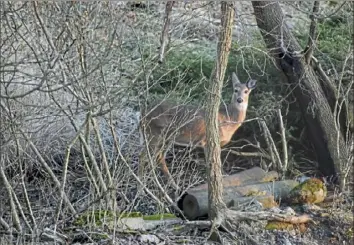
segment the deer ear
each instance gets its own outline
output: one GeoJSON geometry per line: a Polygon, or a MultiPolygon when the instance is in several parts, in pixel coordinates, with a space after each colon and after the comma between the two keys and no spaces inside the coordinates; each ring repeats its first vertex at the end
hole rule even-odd
{"type": "Polygon", "coordinates": [[[240,82],[237,76],[233,71],[232,73],[232,81],[233,87],[235,87],[240,84],[240,82]]]}
{"type": "Polygon", "coordinates": [[[256,82],[258,81],[251,79],[247,81],[246,85],[248,89],[254,89],[256,86],[256,82]]]}

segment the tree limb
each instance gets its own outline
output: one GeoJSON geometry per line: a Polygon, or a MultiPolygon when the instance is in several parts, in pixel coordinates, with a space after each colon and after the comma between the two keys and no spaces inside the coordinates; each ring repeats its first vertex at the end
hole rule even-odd
{"type": "Polygon", "coordinates": [[[313,7],[312,13],[310,15],[311,22],[309,32],[308,44],[307,45],[304,52],[305,54],[305,62],[308,64],[310,64],[314,49],[316,37],[317,35],[317,15],[319,11],[319,1],[315,1],[313,7]]]}
{"type": "Polygon", "coordinates": [[[162,63],[164,59],[164,57],[167,47],[169,43],[169,35],[168,33],[170,24],[171,14],[174,2],[175,1],[169,1],[166,3],[165,10],[165,20],[163,29],[160,40],[161,45],[159,55],[159,62],[162,63]]]}

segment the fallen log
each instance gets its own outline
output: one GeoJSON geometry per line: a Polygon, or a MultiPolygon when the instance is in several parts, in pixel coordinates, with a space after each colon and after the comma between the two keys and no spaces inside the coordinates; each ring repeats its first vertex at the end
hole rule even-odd
{"type": "Polygon", "coordinates": [[[262,208],[267,209],[278,206],[278,203],[274,200],[274,196],[270,195],[267,195],[263,196],[259,196],[241,197],[230,201],[227,205],[228,208],[232,210],[238,211],[250,209],[255,206],[258,206],[258,204],[262,205],[262,208]]]}
{"type": "MultiPolygon", "coordinates": [[[[293,188],[299,184],[299,182],[292,180],[283,180],[285,181],[280,181],[265,183],[261,183],[253,184],[242,186],[231,186],[224,188],[223,197],[223,202],[229,205],[233,202],[233,203],[244,200],[244,197],[249,197],[262,196],[273,195],[276,200],[285,199],[293,188]]],[[[203,217],[207,216],[208,212],[208,189],[197,189],[195,188],[188,191],[187,192],[182,201],[182,205],[181,209],[183,210],[185,216],[189,219],[195,219],[199,217],[203,217]]]]}
{"type": "MultiPolygon", "coordinates": [[[[241,172],[231,175],[224,177],[223,178],[223,184],[224,188],[226,187],[235,186],[239,186],[254,183],[260,183],[273,181],[279,178],[278,173],[274,171],[266,172],[262,169],[258,167],[253,167],[253,168],[245,170],[241,172]]],[[[192,191],[199,190],[207,190],[208,186],[206,182],[205,184],[200,185],[195,187],[191,189],[192,191]]]]}
{"type": "MultiPolygon", "coordinates": [[[[243,186],[235,187],[235,191],[237,191],[239,195],[244,196],[248,196],[267,195],[274,195],[275,200],[283,199],[287,198],[287,197],[292,189],[298,185],[299,185],[299,182],[294,180],[282,180],[284,181],[279,181],[263,183],[259,183],[247,185],[243,186]]],[[[226,188],[227,191],[233,191],[230,189],[226,188]]]]}

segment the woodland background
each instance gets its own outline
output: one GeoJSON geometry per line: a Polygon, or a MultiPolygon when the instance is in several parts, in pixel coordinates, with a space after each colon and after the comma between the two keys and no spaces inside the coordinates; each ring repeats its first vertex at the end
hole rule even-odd
{"type": "MultiPolygon", "coordinates": [[[[76,212],[114,208],[121,211],[149,214],[171,211],[171,204],[156,186],[156,179],[148,179],[143,184],[136,175],[140,152],[142,148],[138,127],[141,109],[151,100],[166,99],[184,103],[202,105],[206,103],[206,83],[210,77],[215,60],[220,20],[220,4],[215,1],[176,1],[170,14],[169,41],[161,62],[161,37],[165,21],[165,3],[155,1],[133,2],[114,1],[86,2],[1,2],[0,127],[1,156],[0,161],[0,242],[22,244],[29,240],[37,244],[42,241],[40,235],[46,229],[64,232],[76,212]],[[147,187],[149,192],[138,191],[141,184],[147,187]]],[[[310,34],[313,18],[314,2],[280,2],[285,17],[284,22],[301,47],[300,52],[309,48],[315,58],[312,62],[325,97],[331,107],[335,122],[328,118],[330,124],[343,126],[332,130],[331,135],[343,134],[343,142],[331,150],[344,159],[328,161],[328,150],[321,151],[314,143],[314,129],[324,127],[313,122],[310,128],[304,115],[314,113],[318,100],[309,95],[309,106],[304,108],[294,92],[294,88],[269,51],[257,24],[252,3],[236,1],[235,6],[236,12],[232,47],[227,68],[223,100],[228,101],[231,95],[231,86],[227,81],[232,71],[236,72],[242,82],[252,78],[258,81],[250,99],[247,121],[235,135],[232,143],[221,150],[225,176],[256,165],[268,170],[280,170],[288,179],[305,175],[323,177],[334,192],[348,193],[353,185],[351,177],[353,142],[354,97],[353,92],[353,2],[321,1],[316,16],[316,35],[310,34]],[[283,136],[280,132],[280,117],[285,127],[286,151],[283,136]],[[280,156],[280,161],[287,169],[279,169],[280,163],[274,156],[280,156]]],[[[206,177],[203,153],[175,147],[168,155],[168,162],[175,180],[186,189],[203,182],[206,177]]],[[[286,238],[296,244],[320,244],[321,237],[334,229],[343,228],[341,240],[349,241],[353,233],[347,234],[346,214],[336,214],[336,218],[310,235],[298,238],[288,235],[258,230],[259,240],[279,245],[286,238]]],[[[139,244],[136,234],[122,237],[118,235],[113,237],[102,239],[101,243],[107,242],[139,244]]],[[[182,236],[192,244],[202,244],[205,233],[189,231],[182,236]]],[[[80,230],[92,241],[92,231],[107,234],[93,222],[92,227],[80,230]]],[[[167,190],[163,177],[156,168],[159,183],[167,190]]],[[[343,210],[349,206],[332,208],[343,210]]],[[[351,209],[352,198],[347,201],[351,209]]],[[[309,88],[299,86],[303,91],[309,88]]]]}

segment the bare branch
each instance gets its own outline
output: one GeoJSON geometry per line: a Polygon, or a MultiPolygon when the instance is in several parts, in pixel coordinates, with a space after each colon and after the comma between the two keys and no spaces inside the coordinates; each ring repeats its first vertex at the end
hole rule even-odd
{"type": "Polygon", "coordinates": [[[317,15],[319,11],[319,7],[320,3],[319,1],[315,1],[314,3],[312,12],[310,16],[311,22],[309,32],[308,44],[307,45],[304,52],[305,54],[305,62],[308,64],[310,64],[314,49],[316,37],[317,35],[317,15]]]}
{"type": "MultiPolygon", "coordinates": [[[[15,227],[17,231],[21,232],[22,230],[20,219],[16,208],[16,204],[13,198],[13,191],[11,186],[6,176],[3,165],[3,159],[0,164],[0,176],[4,184],[8,195],[9,201],[9,203],[11,207],[11,211],[12,217],[15,227]]],[[[6,223],[5,221],[1,223],[6,227],[6,223]]]]}
{"type": "Polygon", "coordinates": [[[265,136],[267,142],[269,142],[269,145],[272,152],[271,154],[274,154],[275,163],[277,164],[277,169],[280,170],[282,169],[283,164],[282,164],[280,156],[275,144],[275,143],[272,137],[268,127],[265,122],[266,121],[261,120],[260,123],[265,136]]]}
{"type": "Polygon", "coordinates": [[[283,154],[282,169],[281,167],[282,172],[282,176],[284,179],[284,175],[288,170],[288,146],[286,136],[285,128],[282,115],[280,109],[278,109],[278,113],[280,132],[282,143],[283,154]]]}
{"type": "Polygon", "coordinates": [[[165,10],[165,17],[164,26],[161,35],[160,39],[160,43],[159,58],[159,62],[161,63],[163,62],[167,47],[169,43],[169,33],[168,35],[169,30],[171,15],[170,17],[174,3],[174,1],[169,1],[166,3],[165,10]]]}

